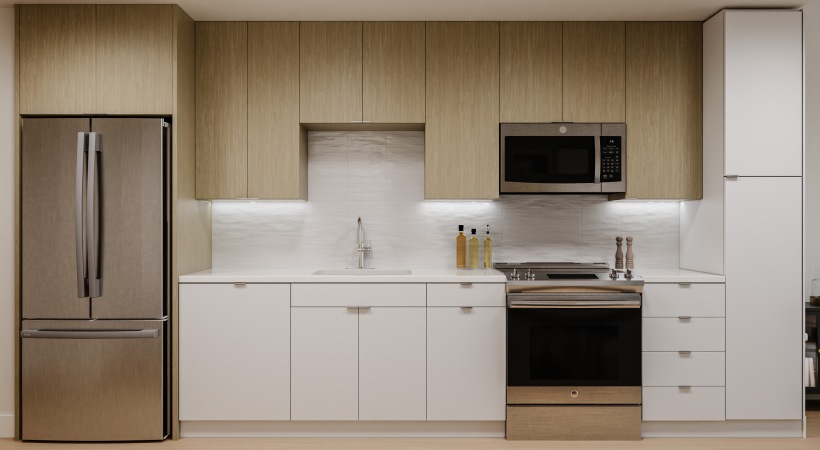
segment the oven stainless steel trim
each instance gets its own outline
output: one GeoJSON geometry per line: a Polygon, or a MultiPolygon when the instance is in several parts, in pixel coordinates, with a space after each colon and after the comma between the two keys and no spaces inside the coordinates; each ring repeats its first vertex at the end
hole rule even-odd
{"type": "Polygon", "coordinates": [[[626,189],[626,125],[621,123],[503,123],[500,126],[499,140],[500,156],[500,193],[624,193],[626,189]],[[509,135],[516,136],[595,136],[595,156],[594,183],[537,183],[511,182],[505,181],[505,161],[506,143],[504,138],[509,135]],[[621,137],[621,167],[622,181],[601,183],[601,156],[600,139],[602,135],[621,137]],[[563,133],[559,131],[562,127],[567,130],[563,133]]]}

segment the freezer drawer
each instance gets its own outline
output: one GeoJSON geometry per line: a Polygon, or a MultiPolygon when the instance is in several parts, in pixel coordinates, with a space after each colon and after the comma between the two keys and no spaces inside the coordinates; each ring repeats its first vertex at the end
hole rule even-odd
{"type": "Polygon", "coordinates": [[[167,414],[164,403],[164,361],[163,346],[166,321],[23,321],[22,331],[21,376],[22,393],[21,412],[22,440],[74,441],[109,441],[162,440],[167,432],[167,414]]]}

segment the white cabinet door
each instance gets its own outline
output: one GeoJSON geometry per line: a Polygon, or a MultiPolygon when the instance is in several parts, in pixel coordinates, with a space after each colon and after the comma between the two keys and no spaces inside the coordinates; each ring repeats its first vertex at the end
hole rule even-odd
{"type": "Polygon", "coordinates": [[[251,284],[240,286],[229,284],[180,284],[179,322],[180,420],[290,420],[290,284],[251,284]]]}
{"type": "Polygon", "coordinates": [[[358,314],[356,308],[336,307],[293,307],[291,311],[291,416],[292,420],[358,420],[358,314]]]}
{"type": "Polygon", "coordinates": [[[422,307],[375,307],[359,309],[359,420],[426,420],[426,375],[425,371],[426,363],[426,310],[422,307]]]}
{"type": "Polygon", "coordinates": [[[506,394],[506,307],[479,307],[471,308],[449,307],[427,307],[427,420],[481,420],[496,421],[505,420],[506,394]]]}
{"type": "Polygon", "coordinates": [[[802,330],[803,312],[802,285],[802,179],[798,177],[767,177],[741,178],[725,181],[726,207],[725,211],[726,341],[726,419],[801,419],[803,387],[801,382],[803,358],[802,330]]]}
{"type": "Polygon", "coordinates": [[[802,11],[726,11],[725,19],[725,174],[745,176],[798,176],[802,174],[802,11]]]}

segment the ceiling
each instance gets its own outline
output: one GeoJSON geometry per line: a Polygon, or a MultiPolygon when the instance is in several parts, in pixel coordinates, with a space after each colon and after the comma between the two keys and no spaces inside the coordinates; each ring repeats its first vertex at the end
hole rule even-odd
{"type": "Polygon", "coordinates": [[[178,3],[195,21],[254,21],[349,20],[376,20],[425,21],[454,20],[470,21],[569,20],[585,20],[602,21],[621,20],[702,21],[724,8],[793,8],[802,6],[813,0],[448,0],[136,0],[0,0],[0,6],[11,6],[16,3],[110,3],[117,4],[140,3],[178,3]]]}

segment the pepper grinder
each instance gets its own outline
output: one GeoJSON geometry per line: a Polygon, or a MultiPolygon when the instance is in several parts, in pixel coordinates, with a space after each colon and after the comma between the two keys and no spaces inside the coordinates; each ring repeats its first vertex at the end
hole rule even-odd
{"type": "Polygon", "coordinates": [[[633,241],[633,236],[627,236],[626,239],[627,244],[626,261],[626,269],[634,269],[634,264],[633,241]]]}
{"type": "Polygon", "coordinates": [[[622,244],[623,238],[618,235],[615,239],[617,248],[615,256],[615,269],[621,272],[624,268],[624,257],[622,249],[622,244]]]}

